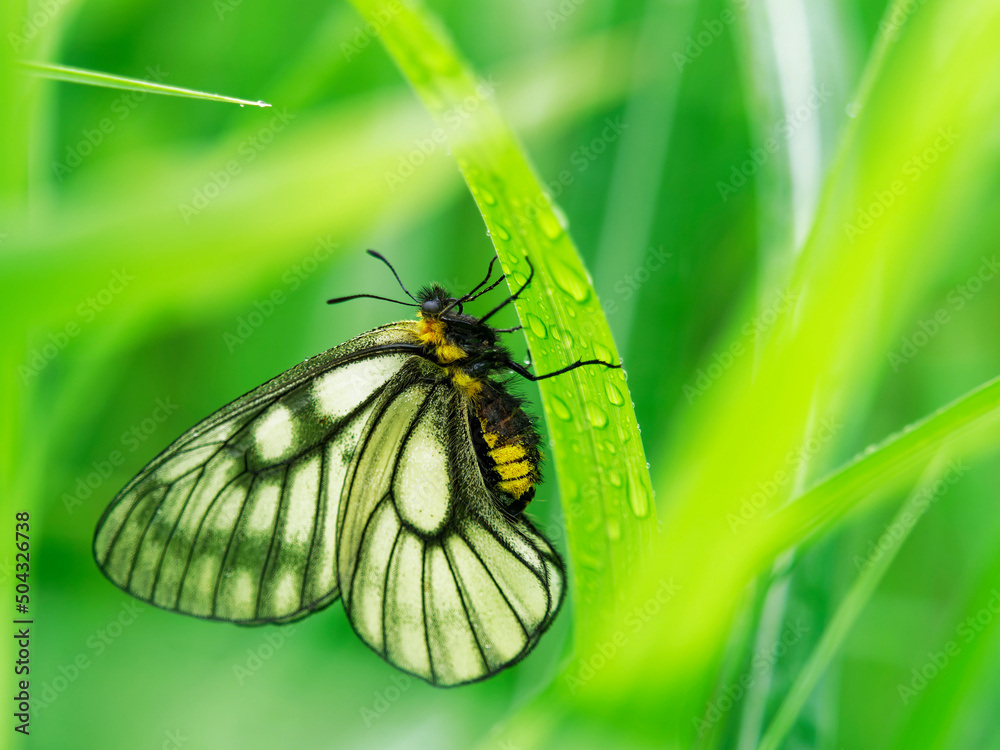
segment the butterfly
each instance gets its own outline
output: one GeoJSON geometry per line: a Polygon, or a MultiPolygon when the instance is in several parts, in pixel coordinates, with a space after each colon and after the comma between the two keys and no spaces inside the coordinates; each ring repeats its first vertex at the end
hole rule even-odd
{"type": "MultiPolygon", "coordinates": [[[[392,665],[440,687],[482,680],[519,661],[531,651],[559,611],[566,585],[564,564],[551,544],[523,514],[541,480],[539,435],[521,400],[509,392],[504,376],[512,372],[534,382],[587,365],[621,366],[597,360],[579,361],[547,375],[535,375],[513,360],[498,336],[521,328],[494,329],[486,321],[520,296],[531,280],[481,318],[464,314],[464,305],[497,287],[504,275],[490,283],[495,257],[484,280],[461,298],[434,284],[413,297],[384,256],[368,251],[388,266],[417,311],[416,319],[387,324],[307,360],[225,406],[184,433],[153,460],[118,493],[96,526],[93,550],[98,567],[118,587],[149,604],[197,617],[249,625],[290,622],[342,599],[347,618],[360,639],[392,665]]],[[[328,300],[332,304],[363,297],[412,304],[368,293],[328,300]]]]}

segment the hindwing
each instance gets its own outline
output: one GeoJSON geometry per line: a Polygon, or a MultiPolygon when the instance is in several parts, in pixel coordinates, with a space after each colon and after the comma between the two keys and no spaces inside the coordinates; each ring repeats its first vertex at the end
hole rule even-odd
{"type": "Polygon", "coordinates": [[[338,524],[338,576],[346,614],[361,639],[392,664],[437,685],[450,686],[483,679],[525,657],[550,624],[561,603],[565,585],[563,564],[551,546],[525,518],[514,524],[499,510],[506,502],[487,486],[476,458],[469,429],[469,398],[447,378],[435,377],[436,366],[415,359],[405,365],[414,375],[396,379],[398,387],[380,397],[360,440],[346,479],[338,524]]]}
{"type": "Polygon", "coordinates": [[[339,594],[335,560],[338,508],[345,476],[361,434],[380,393],[414,355],[409,323],[398,323],[376,329],[301,364],[234,401],[186,432],[151,462],[116,497],[98,523],[94,540],[94,557],[105,575],[126,592],[157,606],[196,616],[249,624],[287,621],[332,602],[339,594]]]}

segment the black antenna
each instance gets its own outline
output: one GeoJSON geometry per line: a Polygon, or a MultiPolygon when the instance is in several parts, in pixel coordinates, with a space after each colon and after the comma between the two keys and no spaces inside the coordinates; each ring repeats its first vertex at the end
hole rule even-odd
{"type": "Polygon", "coordinates": [[[506,278],[505,275],[501,275],[495,282],[485,289],[471,297],[465,301],[472,301],[485,294],[491,291],[495,288],[506,278]]]}
{"type": "Polygon", "coordinates": [[[515,301],[528,286],[531,282],[535,272],[529,257],[525,256],[525,260],[528,265],[530,270],[529,277],[518,291],[514,293],[508,298],[488,313],[479,319],[477,322],[481,324],[498,312],[507,305],[515,301]]]}
{"type": "Polygon", "coordinates": [[[376,295],[368,294],[356,294],[348,296],[335,298],[327,300],[327,304],[335,304],[359,298],[368,298],[391,302],[407,306],[412,306],[411,304],[406,302],[392,299],[376,295]]]}
{"type": "Polygon", "coordinates": [[[386,258],[376,251],[372,249],[368,249],[366,252],[373,257],[374,257],[383,262],[390,270],[393,274],[402,290],[415,302],[419,302],[406,288],[392,265],[386,258]]]}
{"type": "Polygon", "coordinates": [[[490,279],[497,256],[494,255],[490,262],[487,274],[484,280],[471,290],[460,298],[455,300],[440,312],[443,314],[457,305],[459,309],[459,313],[461,313],[463,303],[471,301],[495,288],[505,277],[503,274],[491,285],[478,294],[475,293],[487,283],[490,279]]]}
{"type": "Polygon", "coordinates": [[[474,294],[489,281],[492,274],[494,265],[497,259],[497,255],[494,255],[489,264],[487,274],[483,281],[463,296],[461,300],[467,301],[472,299],[474,294]]]}

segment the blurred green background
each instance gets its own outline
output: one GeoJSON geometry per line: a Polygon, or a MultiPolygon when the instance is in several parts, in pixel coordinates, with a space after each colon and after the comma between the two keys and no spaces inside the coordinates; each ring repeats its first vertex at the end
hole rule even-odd
{"type": "MultiPolygon", "coordinates": [[[[529,659],[483,684],[442,691],[401,676],[355,638],[338,604],[291,627],[245,628],[197,621],[134,602],[100,576],[89,553],[94,524],[119,488],[179,433],[218,407],[305,358],[398,316],[398,308],[366,299],[330,309],[326,298],[358,292],[394,295],[392,277],[362,251],[373,246],[390,258],[411,289],[436,280],[461,291],[479,282],[494,249],[446,143],[381,45],[379,30],[346,3],[54,1],[3,8],[0,252],[4,325],[3,512],[32,511],[33,713],[31,738],[3,739],[37,748],[425,747],[1000,748],[1000,592],[999,471],[990,456],[997,437],[913,465],[905,478],[856,492],[817,533],[742,534],[740,511],[759,488],[772,511],[869,446],[985,382],[1000,372],[997,221],[1000,2],[854,0],[431,2],[429,7],[483,80],[563,215],[599,296],[625,366],[653,482],[662,532],[635,578],[684,586],[668,623],[649,615],[633,631],[626,581],[621,581],[625,660],[574,645],[572,601],[529,659]],[[42,81],[17,69],[19,59],[44,60],[274,103],[267,110],[42,81]]],[[[531,512],[564,551],[558,480],[551,471],[531,512]]],[[[5,586],[13,585],[13,549],[0,552],[5,586]]],[[[527,351],[519,334],[508,338],[519,358],[527,351]]],[[[520,387],[541,414],[536,388],[520,387]]],[[[517,325],[513,310],[493,325],[517,325]]]]}

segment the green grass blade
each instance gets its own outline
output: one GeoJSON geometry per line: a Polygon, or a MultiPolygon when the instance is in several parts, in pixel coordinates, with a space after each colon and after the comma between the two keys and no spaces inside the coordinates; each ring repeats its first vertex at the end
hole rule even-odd
{"type": "MultiPolygon", "coordinates": [[[[981,69],[997,54],[989,41],[1000,25],[997,6],[980,3],[961,16],[949,13],[944,3],[930,3],[909,20],[905,42],[895,46],[876,77],[851,150],[848,169],[835,172],[789,286],[789,304],[773,308],[774,331],[755,360],[730,354],[715,366],[719,374],[674,430],[658,485],[671,496],[655,563],[638,572],[626,606],[639,607],[656,593],[658,580],[673,576],[681,591],[654,627],[641,630],[620,657],[602,673],[600,703],[608,710],[646,710],[651,718],[663,705],[651,698],[672,689],[689,696],[706,683],[743,587],[796,539],[794,534],[769,535],[766,514],[786,501],[814,420],[827,421],[827,437],[806,453],[821,458],[849,424],[863,423],[867,415],[854,411],[857,402],[887,369],[886,358],[903,326],[911,324],[919,303],[983,246],[967,242],[957,245],[949,240],[994,200],[992,187],[968,177],[982,162],[981,150],[994,138],[992,120],[1000,109],[1000,86],[963,90],[925,87],[931,77],[981,69]],[[895,184],[903,196],[864,231],[854,226],[874,195],[895,184]],[[910,159],[932,152],[936,167],[899,187],[910,159]],[[943,34],[951,41],[945,69],[935,68],[922,42],[940,43],[943,34]],[[901,132],[900,118],[914,126],[901,132]]],[[[677,719],[679,745],[689,745],[683,718],[677,719]]]]}
{"type": "Polygon", "coordinates": [[[960,457],[995,443],[1000,436],[1000,376],[986,383],[931,415],[871,448],[824,481],[767,519],[772,529],[764,535],[772,535],[776,546],[800,542],[828,527],[851,510],[872,497],[873,493],[886,493],[908,480],[940,450],[947,447],[953,455],[960,457]]]}
{"type": "Polygon", "coordinates": [[[844,598],[785,697],[757,746],[757,750],[778,750],[813,690],[821,678],[905,541],[923,515],[931,506],[927,499],[929,490],[945,469],[945,453],[939,453],[925,472],[918,486],[896,513],[889,527],[893,529],[902,528],[902,533],[889,535],[888,531],[883,535],[888,545],[879,540],[878,547],[882,552],[860,574],[844,598]]]}
{"type": "MultiPolygon", "coordinates": [[[[495,105],[490,87],[477,81],[439,25],[420,4],[351,0],[369,23],[380,30],[380,39],[436,121],[437,131],[448,141],[486,223],[499,258],[514,289],[527,282],[530,260],[536,276],[517,306],[538,372],[551,372],[579,359],[617,360],[616,349],[592,285],[561,219],[495,105]]],[[[578,638],[594,633],[596,620],[614,616],[620,584],[633,572],[654,528],[651,484],[634,414],[623,374],[591,366],[539,384],[553,447],[555,472],[559,477],[573,567],[578,638]]]]}
{"type": "Polygon", "coordinates": [[[108,88],[153,93],[164,95],[208,100],[236,104],[242,106],[271,107],[270,103],[243,99],[158,83],[154,81],[131,78],[55,64],[26,61],[21,64],[24,70],[40,77],[58,81],[108,88]]]}

